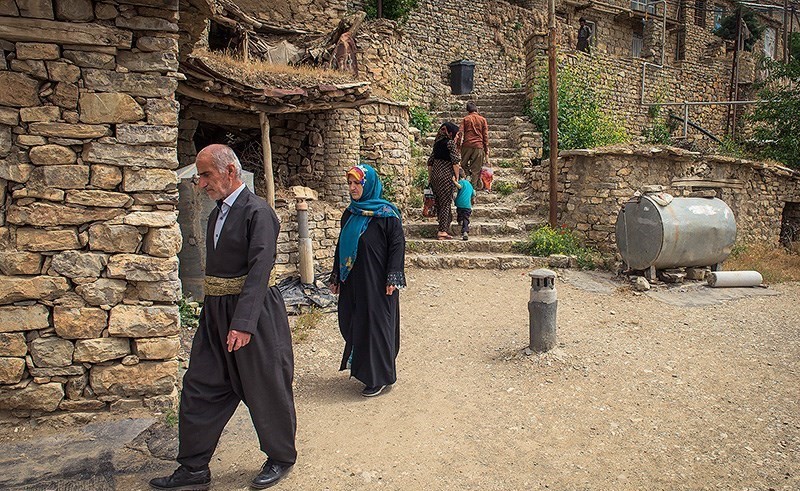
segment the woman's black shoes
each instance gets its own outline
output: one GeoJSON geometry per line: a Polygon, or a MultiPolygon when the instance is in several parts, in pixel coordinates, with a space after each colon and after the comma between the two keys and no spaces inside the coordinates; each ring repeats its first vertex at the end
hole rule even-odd
{"type": "Polygon", "coordinates": [[[174,471],[172,475],[153,479],[149,483],[152,488],[157,490],[172,491],[203,491],[209,489],[211,478],[210,470],[208,468],[196,471],[191,471],[183,466],[181,466],[174,471]]]}
{"type": "Polygon", "coordinates": [[[365,397],[372,397],[380,395],[387,385],[380,385],[372,387],[368,386],[363,389],[361,394],[365,397]]]}
{"type": "Polygon", "coordinates": [[[268,459],[263,465],[259,474],[251,481],[251,487],[255,489],[263,489],[268,488],[276,484],[288,474],[292,470],[292,465],[284,465],[276,463],[268,459]]]}

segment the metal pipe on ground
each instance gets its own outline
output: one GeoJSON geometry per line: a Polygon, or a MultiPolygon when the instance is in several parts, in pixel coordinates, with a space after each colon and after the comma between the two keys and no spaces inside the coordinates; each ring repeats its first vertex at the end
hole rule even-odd
{"type": "Polygon", "coordinates": [[[308,213],[308,203],[304,200],[298,200],[296,206],[298,226],[299,256],[299,268],[301,282],[304,284],[310,284],[314,282],[313,255],[313,250],[312,243],[309,232],[308,213]]]}
{"type": "Polygon", "coordinates": [[[763,282],[762,275],[756,271],[719,271],[712,272],[707,275],[708,286],[717,288],[724,287],[747,287],[760,286],[763,282]]]}

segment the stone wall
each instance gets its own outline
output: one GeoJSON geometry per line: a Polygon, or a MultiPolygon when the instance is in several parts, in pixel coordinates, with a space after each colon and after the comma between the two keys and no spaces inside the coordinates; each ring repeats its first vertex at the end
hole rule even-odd
{"type": "Polygon", "coordinates": [[[174,404],[176,392],[180,286],[176,254],[182,243],[176,220],[176,174],[177,105],[173,97],[177,84],[178,0],[153,2],[157,9],[142,1],[102,3],[86,0],[62,1],[39,0],[1,4],[3,32],[0,48],[0,195],[3,201],[0,226],[0,408],[21,415],[59,410],[127,409],[134,406],[163,407],[174,404]]]}
{"type": "Polygon", "coordinates": [[[352,6],[353,0],[272,0],[267,4],[247,0],[243,2],[234,2],[249,12],[258,12],[256,17],[270,25],[293,28],[313,32],[325,33],[334,29],[352,6]]]}
{"type": "MultiPolygon", "coordinates": [[[[623,204],[645,185],[662,185],[673,196],[685,196],[696,190],[711,189],[733,210],[737,225],[737,242],[764,241],[771,244],[778,244],[781,228],[781,217],[786,204],[800,202],[800,173],[781,166],[720,156],[704,156],[676,148],[643,146],[637,147],[618,146],[588,150],[577,150],[562,152],[558,164],[558,223],[583,235],[589,244],[608,251],[615,243],[615,224],[617,215],[623,204]]],[[[548,163],[534,168],[532,185],[535,201],[548,205],[548,163]]]]}
{"type": "MultiPolygon", "coordinates": [[[[331,271],[334,254],[340,227],[340,222],[345,206],[339,202],[310,201],[308,214],[309,222],[309,234],[312,240],[312,246],[315,270],[319,272],[331,271]]],[[[279,207],[276,211],[281,222],[281,231],[278,240],[275,274],[279,278],[298,274],[299,254],[298,240],[299,236],[295,205],[294,201],[290,201],[287,205],[279,207]]]]}
{"type": "Polygon", "coordinates": [[[477,0],[470,2],[449,2],[442,0],[420,1],[420,7],[412,12],[407,22],[401,25],[386,20],[368,21],[357,35],[360,68],[377,89],[385,91],[394,100],[409,100],[418,105],[438,110],[445,109],[452,100],[449,83],[450,62],[467,59],[475,62],[474,89],[475,94],[489,93],[521,84],[525,77],[525,40],[534,32],[546,25],[546,10],[530,10],[498,0],[477,0]]]}
{"type": "MultiPolygon", "coordinates": [[[[642,84],[642,69],[645,59],[622,59],[601,54],[595,54],[590,58],[581,53],[569,53],[559,56],[559,63],[584,67],[597,73],[597,89],[606,112],[626,128],[632,137],[640,136],[643,130],[654,123],[648,113],[648,107],[641,104],[642,84]]],[[[650,103],[699,100],[714,101],[726,100],[730,74],[730,65],[724,60],[714,59],[701,62],[685,61],[678,66],[646,67],[645,76],[645,102],[650,103]]],[[[689,119],[696,122],[716,135],[722,136],[725,130],[726,108],[723,104],[704,106],[689,106],[689,119]]],[[[528,63],[528,87],[539,77],[547,75],[547,56],[541,53],[540,44],[532,40],[528,63]]],[[[661,113],[664,118],[670,109],[683,118],[683,106],[663,107],[661,113]]],[[[689,136],[698,136],[698,132],[690,128],[689,136]]]]}
{"type": "Polygon", "coordinates": [[[360,106],[361,133],[360,150],[361,161],[369,164],[376,168],[382,179],[387,199],[394,202],[402,209],[407,202],[412,177],[410,147],[410,138],[408,130],[409,115],[407,106],[384,102],[360,106]]]}

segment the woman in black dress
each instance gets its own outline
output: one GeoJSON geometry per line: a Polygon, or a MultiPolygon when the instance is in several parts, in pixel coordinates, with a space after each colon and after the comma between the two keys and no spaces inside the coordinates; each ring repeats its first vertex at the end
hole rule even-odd
{"type": "Polygon", "coordinates": [[[434,142],[432,153],[427,162],[430,185],[435,197],[438,225],[437,239],[453,239],[449,232],[452,219],[451,207],[454,189],[453,177],[458,175],[458,171],[460,164],[460,156],[456,148],[455,139],[459,127],[452,122],[446,122],[441,125],[434,142]]]}
{"type": "Polygon", "coordinates": [[[376,396],[396,381],[396,357],[399,351],[399,289],[405,287],[404,266],[405,240],[399,211],[396,206],[382,198],[382,185],[376,172],[370,165],[360,164],[350,169],[347,174],[351,203],[343,214],[332,274],[329,282],[331,291],[339,296],[338,317],[340,330],[345,342],[340,370],[351,369],[351,375],[366,385],[362,393],[365,397],[376,396]]]}

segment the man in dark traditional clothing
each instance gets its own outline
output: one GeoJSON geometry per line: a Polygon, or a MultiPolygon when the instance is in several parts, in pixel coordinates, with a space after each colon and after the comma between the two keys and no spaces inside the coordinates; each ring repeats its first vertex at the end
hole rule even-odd
{"type": "Polygon", "coordinates": [[[295,440],[296,420],[292,391],[293,363],[292,341],[284,303],[278,288],[268,286],[270,273],[273,268],[280,225],[274,212],[265,201],[248,190],[241,181],[241,164],[232,150],[225,145],[210,145],[199,152],[196,160],[197,182],[218,205],[209,216],[206,245],[207,257],[204,304],[198,329],[193,341],[189,368],[184,377],[180,403],[178,468],[172,475],[151,480],[150,485],[157,490],[208,490],[211,479],[208,465],[223,430],[241,400],[247,405],[263,451],[269,456],[250,486],[261,489],[274,485],[288,473],[296,460],[295,440]]]}
{"type": "Polygon", "coordinates": [[[577,50],[588,53],[590,52],[590,40],[593,33],[590,27],[588,26],[585,18],[581,17],[579,20],[578,38],[577,45],[577,50]]]}

